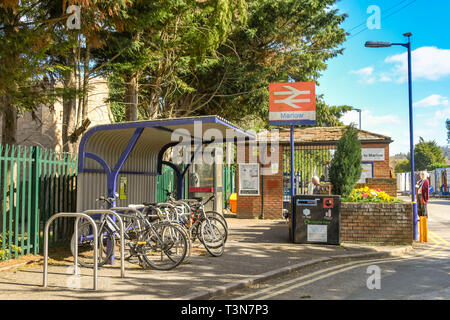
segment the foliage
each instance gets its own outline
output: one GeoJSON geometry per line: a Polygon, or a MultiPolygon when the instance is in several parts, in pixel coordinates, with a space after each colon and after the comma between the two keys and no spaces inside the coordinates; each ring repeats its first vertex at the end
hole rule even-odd
{"type": "MultiPolygon", "coordinates": [[[[268,128],[268,84],[272,82],[301,81],[317,81],[328,60],[342,53],[346,32],[340,25],[347,17],[333,8],[336,0],[162,0],[99,0],[95,1],[77,0],[28,0],[0,2],[0,101],[9,96],[15,110],[31,110],[39,105],[63,98],[63,145],[77,141],[78,136],[72,136],[83,124],[87,114],[89,80],[100,76],[107,80],[111,93],[109,98],[115,121],[122,121],[130,117],[130,107],[136,107],[139,119],[217,114],[245,127],[268,128]],[[80,30],[67,30],[65,9],[72,4],[81,6],[82,21],[80,30]]],[[[350,106],[328,106],[319,95],[317,101],[317,126],[339,125],[339,118],[350,106]]]]}
{"type": "Polygon", "coordinates": [[[22,252],[22,248],[18,247],[13,244],[12,243],[11,248],[9,248],[9,241],[8,243],[9,232],[6,232],[5,234],[6,238],[4,240],[2,234],[0,234],[0,260],[2,260],[6,259],[9,255],[11,250],[16,252],[20,253],[22,252]],[[3,242],[5,244],[5,248],[3,251],[3,242]]]}
{"type": "MultiPolygon", "coordinates": [[[[138,92],[139,115],[143,119],[152,118],[217,114],[246,127],[255,124],[260,128],[262,120],[267,129],[268,101],[268,83],[280,81],[316,81],[326,66],[327,60],[341,53],[343,49],[335,48],[345,40],[345,31],[339,27],[346,15],[337,15],[337,10],[328,10],[335,0],[320,1],[298,0],[266,0],[226,1],[222,0],[216,9],[209,8],[215,1],[178,2],[183,10],[173,5],[160,6],[152,16],[144,16],[148,8],[142,7],[134,14],[129,33],[111,33],[107,47],[97,56],[100,61],[112,56],[127,44],[130,50],[126,50],[110,65],[109,74],[123,77],[134,72],[139,77],[138,92]],[[191,7],[200,3],[208,8],[205,12],[211,11],[212,15],[192,15],[191,7]],[[138,30],[142,30],[144,36],[134,42],[127,42],[138,30]],[[220,14],[227,18],[214,27],[208,26],[220,14]],[[177,29],[171,28],[172,21],[177,21],[177,29]],[[235,13],[233,19],[229,19],[232,7],[235,13]],[[217,35],[207,41],[210,32],[217,35]],[[138,21],[142,22],[133,28],[133,23],[138,21]],[[210,43],[209,47],[202,45],[205,41],[210,43]]],[[[335,125],[338,115],[343,113],[342,107],[328,107],[319,96],[317,104],[318,124],[335,125]]],[[[117,102],[115,110],[123,113],[127,105],[125,90],[128,80],[121,84],[117,81],[114,91],[123,93],[111,96],[111,102],[117,102]]]]}
{"type": "MultiPolygon", "coordinates": [[[[217,58],[216,48],[224,42],[233,28],[246,20],[245,0],[229,0],[199,1],[193,0],[181,1],[177,0],[163,1],[143,1],[135,0],[120,20],[120,27],[107,33],[106,38],[107,45],[94,53],[97,64],[103,64],[115,57],[114,61],[104,70],[108,76],[112,75],[116,78],[122,78],[122,98],[116,95],[111,97],[111,101],[116,102],[116,110],[123,113],[123,109],[138,108],[140,118],[147,119],[162,116],[161,104],[165,103],[170,100],[169,96],[176,96],[182,93],[195,90],[182,78],[187,72],[198,65],[208,64],[217,58]]],[[[120,91],[120,81],[115,81],[116,91],[120,91]]]]}
{"type": "MultiPolygon", "coordinates": [[[[441,147],[439,147],[435,141],[426,141],[420,136],[419,143],[415,144],[414,151],[414,159],[415,171],[429,170],[433,170],[436,168],[447,167],[444,154],[441,147]]],[[[407,155],[407,160],[399,161],[395,168],[395,172],[409,172],[411,167],[410,162],[410,152],[407,155]]]]}
{"type": "Polygon", "coordinates": [[[358,139],[358,130],[352,125],[346,127],[345,131],[338,142],[336,151],[330,165],[329,179],[333,186],[333,194],[337,194],[346,197],[350,194],[356,183],[360,178],[362,170],[361,165],[361,145],[358,139]]]}
{"type": "Polygon", "coordinates": [[[421,136],[419,142],[419,143],[415,145],[414,154],[415,170],[423,170],[428,169],[429,166],[434,163],[445,163],[445,158],[443,155],[442,149],[439,147],[435,141],[425,141],[421,136]]]}
{"type": "MultiPolygon", "coordinates": [[[[179,114],[191,115],[218,114],[228,119],[245,125],[249,115],[263,119],[267,122],[268,116],[268,84],[274,82],[299,81],[317,81],[322,70],[326,69],[326,60],[341,54],[343,49],[335,48],[345,40],[345,31],[339,27],[346,16],[337,14],[337,10],[328,10],[335,0],[320,1],[298,0],[247,0],[248,8],[248,17],[246,26],[234,30],[225,43],[218,48],[218,58],[198,66],[186,75],[187,81],[196,91],[186,93],[167,103],[174,103],[179,107],[174,110],[179,114]]],[[[317,107],[320,114],[321,109],[320,98],[317,107]]]]}
{"type": "Polygon", "coordinates": [[[434,163],[428,166],[427,170],[431,171],[439,168],[446,168],[450,167],[447,163],[434,163]]]}
{"type": "Polygon", "coordinates": [[[396,163],[394,168],[394,172],[397,173],[407,172],[411,171],[411,167],[410,162],[408,159],[403,159],[405,160],[401,160],[396,163]]]}
{"type": "Polygon", "coordinates": [[[354,189],[352,191],[348,196],[342,199],[343,202],[375,202],[394,203],[398,203],[403,201],[397,198],[391,197],[385,192],[378,189],[371,189],[366,186],[365,187],[354,189]]]}

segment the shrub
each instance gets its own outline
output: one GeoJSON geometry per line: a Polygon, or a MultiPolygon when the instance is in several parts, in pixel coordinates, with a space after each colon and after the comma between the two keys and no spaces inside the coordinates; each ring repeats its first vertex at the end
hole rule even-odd
{"type": "Polygon", "coordinates": [[[361,145],[358,139],[358,130],[352,125],[346,127],[346,130],[338,142],[336,151],[330,165],[330,175],[329,173],[330,181],[333,186],[333,194],[341,195],[342,197],[346,197],[350,194],[356,183],[360,178],[362,170],[361,165],[361,145]]]}

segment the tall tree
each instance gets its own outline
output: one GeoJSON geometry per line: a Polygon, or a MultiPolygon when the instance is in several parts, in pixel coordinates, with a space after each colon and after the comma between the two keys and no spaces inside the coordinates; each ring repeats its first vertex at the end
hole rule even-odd
{"type": "Polygon", "coordinates": [[[166,88],[170,87],[171,91],[185,90],[187,86],[180,77],[180,74],[207,59],[209,55],[214,55],[218,46],[224,42],[234,25],[245,19],[245,0],[214,0],[202,1],[190,0],[180,1],[176,0],[164,1],[141,1],[137,0],[128,8],[127,15],[121,21],[121,27],[110,34],[107,47],[94,53],[100,64],[121,52],[120,56],[110,66],[110,84],[117,86],[115,92],[120,94],[112,96],[122,98],[122,101],[112,100],[118,106],[121,102],[125,120],[136,120],[139,112],[142,118],[154,118],[163,115],[161,106],[166,98],[166,88]]]}
{"type": "Polygon", "coordinates": [[[46,52],[53,45],[54,37],[49,27],[53,22],[34,18],[44,11],[41,1],[26,1],[11,0],[0,2],[0,109],[2,117],[2,143],[16,144],[17,122],[17,115],[24,110],[34,111],[38,105],[48,103],[54,99],[55,95],[47,91],[49,83],[45,74],[49,67],[46,52]]]}
{"type": "Polygon", "coordinates": [[[101,65],[93,70],[91,60],[91,49],[100,47],[106,43],[102,38],[105,34],[104,29],[110,30],[115,28],[114,21],[123,14],[125,8],[130,5],[129,0],[100,0],[96,1],[80,0],[64,0],[60,1],[46,0],[41,0],[45,5],[45,19],[54,20],[65,15],[70,5],[77,5],[80,9],[81,14],[80,29],[68,29],[66,19],[60,20],[52,26],[52,31],[56,40],[48,55],[53,67],[48,73],[49,77],[53,78],[55,83],[63,86],[61,93],[63,109],[62,138],[63,151],[72,151],[80,136],[86,129],[90,122],[88,118],[88,103],[89,81],[94,73],[103,67],[101,65]]]}
{"type": "MultiPolygon", "coordinates": [[[[430,169],[433,164],[435,168],[439,164],[445,165],[446,161],[441,148],[437,144],[435,141],[426,141],[421,137],[419,137],[419,143],[416,144],[414,148],[414,160],[415,170],[418,171],[430,169]]],[[[407,158],[410,162],[410,154],[408,152],[407,158]]]]}
{"type": "Polygon", "coordinates": [[[361,145],[358,136],[358,131],[352,124],[345,129],[345,131],[338,142],[336,151],[330,165],[329,179],[333,186],[333,194],[337,194],[346,197],[350,194],[361,175],[362,170],[361,163],[362,154],[361,153],[361,145]]]}
{"type": "Polygon", "coordinates": [[[210,114],[218,114],[235,121],[245,122],[250,118],[268,119],[268,86],[270,82],[297,81],[317,81],[321,71],[325,69],[327,60],[341,53],[342,49],[337,48],[345,39],[345,32],[339,25],[346,17],[329,8],[336,0],[317,1],[301,0],[247,0],[248,14],[247,22],[243,27],[235,28],[225,43],[219,47],[217,56],[212,56],[191,68],[180,69],[179,76],[187,86],[175,89],[169,85],[164,89],[163,112],[166,116],[180,116],[210,114]]]}

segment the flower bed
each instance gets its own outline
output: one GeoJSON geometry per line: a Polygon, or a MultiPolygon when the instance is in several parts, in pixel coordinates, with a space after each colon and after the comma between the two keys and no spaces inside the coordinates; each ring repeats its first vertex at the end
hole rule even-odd
{"type": "Polygon", "coordinates": [[[348,197],[342,199],[342,202],[362,202],[395,203],[401,203],[402,200],[392,197],[383,191],[379,189],[370,189],[368,186],[360,188],[354,189],[348,197]]]}
{"type": "Polygon", "coordinates": [[[354,189],[349,196],[341,199],[341,237],[342,241],[357,242],[373,242],[398,244],[403,243],[412,243],[412,226],[413,222],[412,217],[412,204],[390,196],[379,189],[372,189],[366,186],[354,189]]]}

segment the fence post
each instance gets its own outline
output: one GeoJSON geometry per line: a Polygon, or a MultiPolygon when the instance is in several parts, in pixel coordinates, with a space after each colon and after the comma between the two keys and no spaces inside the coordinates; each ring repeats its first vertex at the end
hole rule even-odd
{"type": "Polygon", "coordinates": [[[39,252],[40,224],[39,201],[39,183],[40,177],[39,173],[40,167],[40,156],[39,147],[33,146],[32,149],[32,168],[31,185],[32,191],[30,195],[31,199],[31,232],[30,237],[32,242],[33,248],[33,252],[36,256],[39,252]]]}

